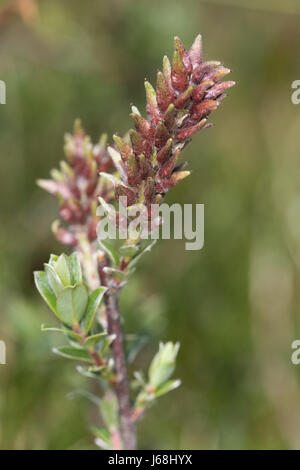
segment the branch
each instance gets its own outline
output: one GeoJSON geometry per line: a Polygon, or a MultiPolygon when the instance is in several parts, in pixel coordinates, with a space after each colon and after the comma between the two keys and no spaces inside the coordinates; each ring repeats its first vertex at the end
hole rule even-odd
{"type": "Polygon", "coordinates": [[[120,420],[121,433],[123,441],[124,449],[129,450],[136,450],[136,434],[135,425],[131,417],[132,414],[130,402],[130,396],[126,362],[124,350],[123,332],[122,331],[119,307],[119,295],[117,291],[110,290],[108,294],[105,295],[105,302],[107,310],[108,332],[109,335],[113,334],[117,335],[111,346],[112,353],[115,365],[116,376],[115,391],[118,399],[120,420]]]}

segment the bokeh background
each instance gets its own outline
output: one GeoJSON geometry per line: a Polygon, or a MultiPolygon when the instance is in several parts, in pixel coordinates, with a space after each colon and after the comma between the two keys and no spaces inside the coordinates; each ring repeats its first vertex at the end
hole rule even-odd
{"type": "Polygon", "coordinates": [[[0,78],[7,84],[7,104],[0,106],[1,231],[0,236],[0,336],[7,343],[7,365],[0,366],[0,449],[55,449],[94,448],[88,425],[98,420],[95,408],[83,398],[69,399],[67,394],[75,389],[86,389],[93,385],[74,372],[74,364],[54,356],[50,349],[60,341],[55,335],[40,332],[40,323],[54,320],[34,288],[32,270],[41,268],[51,252],[63,251],[50,232],[50,224],[57,216],[56,201],[36,187],[35,179],[47,176],[63,155],[63,134],[72,129],[74,119],[79,116],[95,141],[102,131],[125,133],[130,125],[129,110],[132,102],[144,110],[144,76],[153,83],[164,53],[171,55],[173,35],[179,35],[188,48],[199,31],[203,34],[205,59],[221,60],[233,70],[231,78],[239,82],[212,118],[215,127],[196,136],[184,152],[194,172],[168,195],[168,202],[205,203],[205,247],[199,252],[184,250],[184,241],[160,241],[139,266],[136,275],[121,295],[126,331],[143,333],[148,340],[135,368],[147,367],[160,339],[181,341],[181,347],[175,376],[182,378],[182,387],[159,400],[139,425],[139,448],[176,449],[265,449],[300,448],[300,368],[291,363],[291,342],[300,337],[300,107],[291,103],[291,83],[300,77],[300,5],[298,0],[187,0],[183,1],[113,0],[20,0],[16,2],[0,1],[0,78]]]}

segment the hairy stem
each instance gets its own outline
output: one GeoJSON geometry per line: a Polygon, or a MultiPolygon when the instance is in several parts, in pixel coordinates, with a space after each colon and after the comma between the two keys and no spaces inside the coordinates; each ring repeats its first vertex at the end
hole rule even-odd
{"type": "Polygon", "coordinates": [[[124,449],[128,450],[132,450],[136,449],[136,432],[135,425],[132,419],[132,412],[130,402],[130,396],[127,369],[124,348],[123,334],[121,324],[121,320],[119,308],[119,297],[118,293],[111,290],[105,297],[108,327],[108,333],[117,335],[111,345],[112,353],[115,365],[116,377],[115,389],[118,401],[119,409],[121,433],[123,442],[124,449]]]}

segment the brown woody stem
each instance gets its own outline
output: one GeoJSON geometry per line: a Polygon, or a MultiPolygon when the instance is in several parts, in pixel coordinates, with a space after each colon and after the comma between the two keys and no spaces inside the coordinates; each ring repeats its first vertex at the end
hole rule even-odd
{"type": "Polygon", "coordinates": [[[116,377],[115,388],[118,401],[121,433],[124,449],[129,450],[136,450],[136,433],[135,424],[132,419],[132,412],[130,402],[130,396],[127,369],[124,348],[123,334],[121,324],[121,320],[119,308],[119,296],[118,292],[111,289],[105,296],[106,309],[108,326],[108,333],[116,335],[116,337],[112,343],[111,348],[115,366],[116,377]]]}

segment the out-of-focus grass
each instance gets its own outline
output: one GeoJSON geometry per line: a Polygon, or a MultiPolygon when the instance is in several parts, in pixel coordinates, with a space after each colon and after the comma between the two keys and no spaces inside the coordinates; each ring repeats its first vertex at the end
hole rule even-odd
{"type": "Polygon", "coordinates": [[[183,382],[181,388],[161,400],[146,416],[139,426],[139,439],[141,448],[289,448],[298,445],[290,438],[297,422],[271,391],[284,380],[284,400],[296,404],[297,368],[290,364],[290,344],[299,331],[299,280],[297,224],[297,202],[300,192],[300,150],[299,141],[300,109],[290,103],[291,82],[300,77],[298,50],[300,35],[298,2],[259,2],[207,1],[163,2],[105,0],[89,2],[54,0],[38,2],[40,15],[37,21],[26,25],[16,17],[0,28],[1,79],[7,83],[7,104],[0,107],[1,197],[0,271],[1,293],[0,337],[8,344],[7,366],[0,366],[0,448],[57,448],[88,447],[93,445],[88,433],[88,423],[97,420],[96,411],[82,399],[67,400],[67,392],[90,385],[74,373],[74,365],[52,356],[51,346],[58,344],[59,338],[39,332],[40,323],[53,320],[34,291],[32,271],[40,268],[50,253],[63,250],[52,238],[49,227],[56,214],[56,203],[34,185],[37,177],[46,177],[62,156],[63,133],[71,129],[74,119],[79,116],[95,141],[102,131],[124,133],[130,124],[128,116],[131,101],[144,110],[144,76],[153,82],[163,54],[172,52],[172,36],[178,34],[188,46],[199,31],[203,34],[205,59],[221,59],[233,69],[232,78],[240,82],[212,119],[216,127],[197,136],[184,152],[194,173],[169,194],[168,202],[205,203],[205,247],[199,252],[185,252],[183,241],[161,241],[138,268],[138,273],[123,293],[122,301],[126,331],[148,334],[149,342],[135,367],[142,367],[148,363],[160,339],[180,340],[181,346],[176,374],[183,382]],[[278,371],[277,383],[270,379],[270,371],[278,371]],[[268,246],[268,263],[263,259],[268,246]],[[281,277],[285,285],[281,292],[281,277]],[[277,270],[260,268],[270,266],[277,270]]]}

